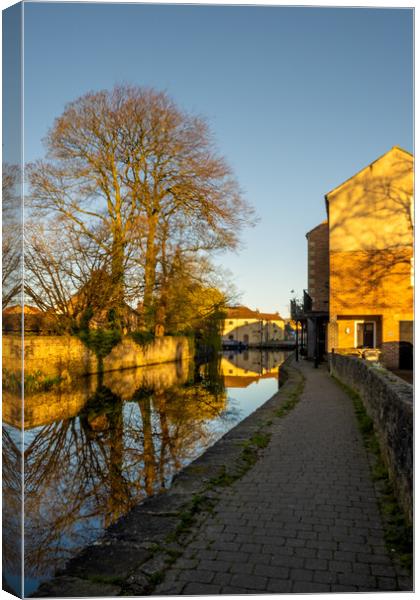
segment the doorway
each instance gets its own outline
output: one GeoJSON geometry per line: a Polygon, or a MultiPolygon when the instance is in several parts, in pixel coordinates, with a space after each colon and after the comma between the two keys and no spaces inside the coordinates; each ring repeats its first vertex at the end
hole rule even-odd
{"type": "Polygon", "coordinates": [[[413,370],[413,321],[399,321],[399,368],[404,369],[413,370]]]}
{"type": "Polygon", "coordinates": [[[356,322],[356,344],[355,344],[357,348],[375,348],[375,323],[372,321],[367,321],[365,322],[356,322]]]}

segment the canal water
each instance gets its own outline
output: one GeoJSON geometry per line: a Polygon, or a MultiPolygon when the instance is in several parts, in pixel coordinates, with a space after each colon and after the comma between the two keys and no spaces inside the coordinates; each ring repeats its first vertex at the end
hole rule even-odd
{"type": "MultiPolygon", "coordinates": [[[[237,353],[231,351],[222,353],[217,361],[199,366],[194,363],[172,363],[108,373],[72,382],[71,389],[64,387],[26,396],[24,417],[25,555],[25,597],[33,593],[41,582],[52,577],[56,570],[63,567],[66,561],[102,535],[105,529],[146,497],[167,489],[176,473],[200,455],[223,435],[272,396],[278,388],[278,369],[287,356],[285,352],[264,352],[251,350],[237,353]]],[[[3,550],[5,579],[16,589],[19,558],[19,452],[18,407],[8,406],[4,409],[3,448],[5,471],[3,537],[11,543],[3,550]]]]}

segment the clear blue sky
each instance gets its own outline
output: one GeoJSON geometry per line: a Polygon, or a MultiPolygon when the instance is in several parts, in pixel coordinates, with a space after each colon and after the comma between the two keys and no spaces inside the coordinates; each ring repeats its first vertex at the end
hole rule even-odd
{"type": "Polygon", "coordinates": [[[90,90],[109,88],[116,83],[131,83],[166,90],[181,107],[208,117],[219,148],[233,168],[247,199],[255,206],[261,222],[244,233],[244,248],[237,254],[224,254],[217,261],[232,272],[244,304],[267,311],[276,310],[287,316],[291,288],[300,291],[306,286],[306,232],[325,218],[324,194],[396,144],[413,151],[412,11],[408,9],[369,9],[218,6],[27,3],[25,7],[25,161],[44,156],[41,140],[55,117],[62,113],[65,103],[90,90]]]}

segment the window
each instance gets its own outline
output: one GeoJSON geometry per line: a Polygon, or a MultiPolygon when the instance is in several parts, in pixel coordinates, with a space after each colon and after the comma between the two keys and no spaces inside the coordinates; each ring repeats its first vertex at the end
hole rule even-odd
{"type": "Polygon", "coordinates": [[[233,321],[229,321],[229,325],[233,325],[233,321]]]}
{"type": "Polygon", "coordinates": [[[229,340],[234,340],[234,336],[233,335],[229,335],[229,340]]]}

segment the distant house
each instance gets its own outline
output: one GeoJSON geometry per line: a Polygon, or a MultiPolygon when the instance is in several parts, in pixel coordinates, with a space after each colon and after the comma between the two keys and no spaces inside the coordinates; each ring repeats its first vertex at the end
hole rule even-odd
{"type": "Polygon", "coordinates": [[[391,150],[325,195],[328,220],[308,233],[308,290],[303,312],[306,320],[309,356],[313,355],[320,342],[328,352],[379,347],[383,363],[390,368],[411,368],[413,354],[413,154],[395,146],[391,150]],[[324,328],[327,323],[327,336],[324,328]]]}
{"type": "Polygon", "coordinates": [[[13,305],[5,308],[2,312],[2,328],[4,333],[16,333],[20,334],[22,331],[23,324],[25,332],[40,333],[40,332],[55,333],[55,321],[52,312],[44,312],[32,305],[24,304],[26,305],[13,305]]]}
{"type": "MultiPolygon", "coordinates": [[[[39,334],[56,333],[61,333],[68,330],[70,324],[95,329],[112,327],[112,308],[115,302],[114,293],[115,287],[109,274],[104,269],[98,269],[93,271],[89,280],[84,284],[67,300],[63,299],[61,305],[43,311],[37,307],[25,304],[23,311],[25,331],[39,334]]],[[[134,331],[138,330],[143,321],[141,306],[135,309],[125,302],[122,302],[120,313],[121,326],[124,332],[134,331]]],[[[20,332],[22,327],[22,308],[19,304],[3,309],[3,329],[4,333],[20,332]]]]}
{"type": "Polygon", "coordinates": [[[260,346],[268,346],[275,345],[284,340],[284,333],[285,323],[281,316],[277,313],[262,313],[257,310],[252,310],[244,306],[235,306],[227,309],[223,329],[222,340],[223,346],[230,346],[241,345],[253,347],[260,346]]]}

